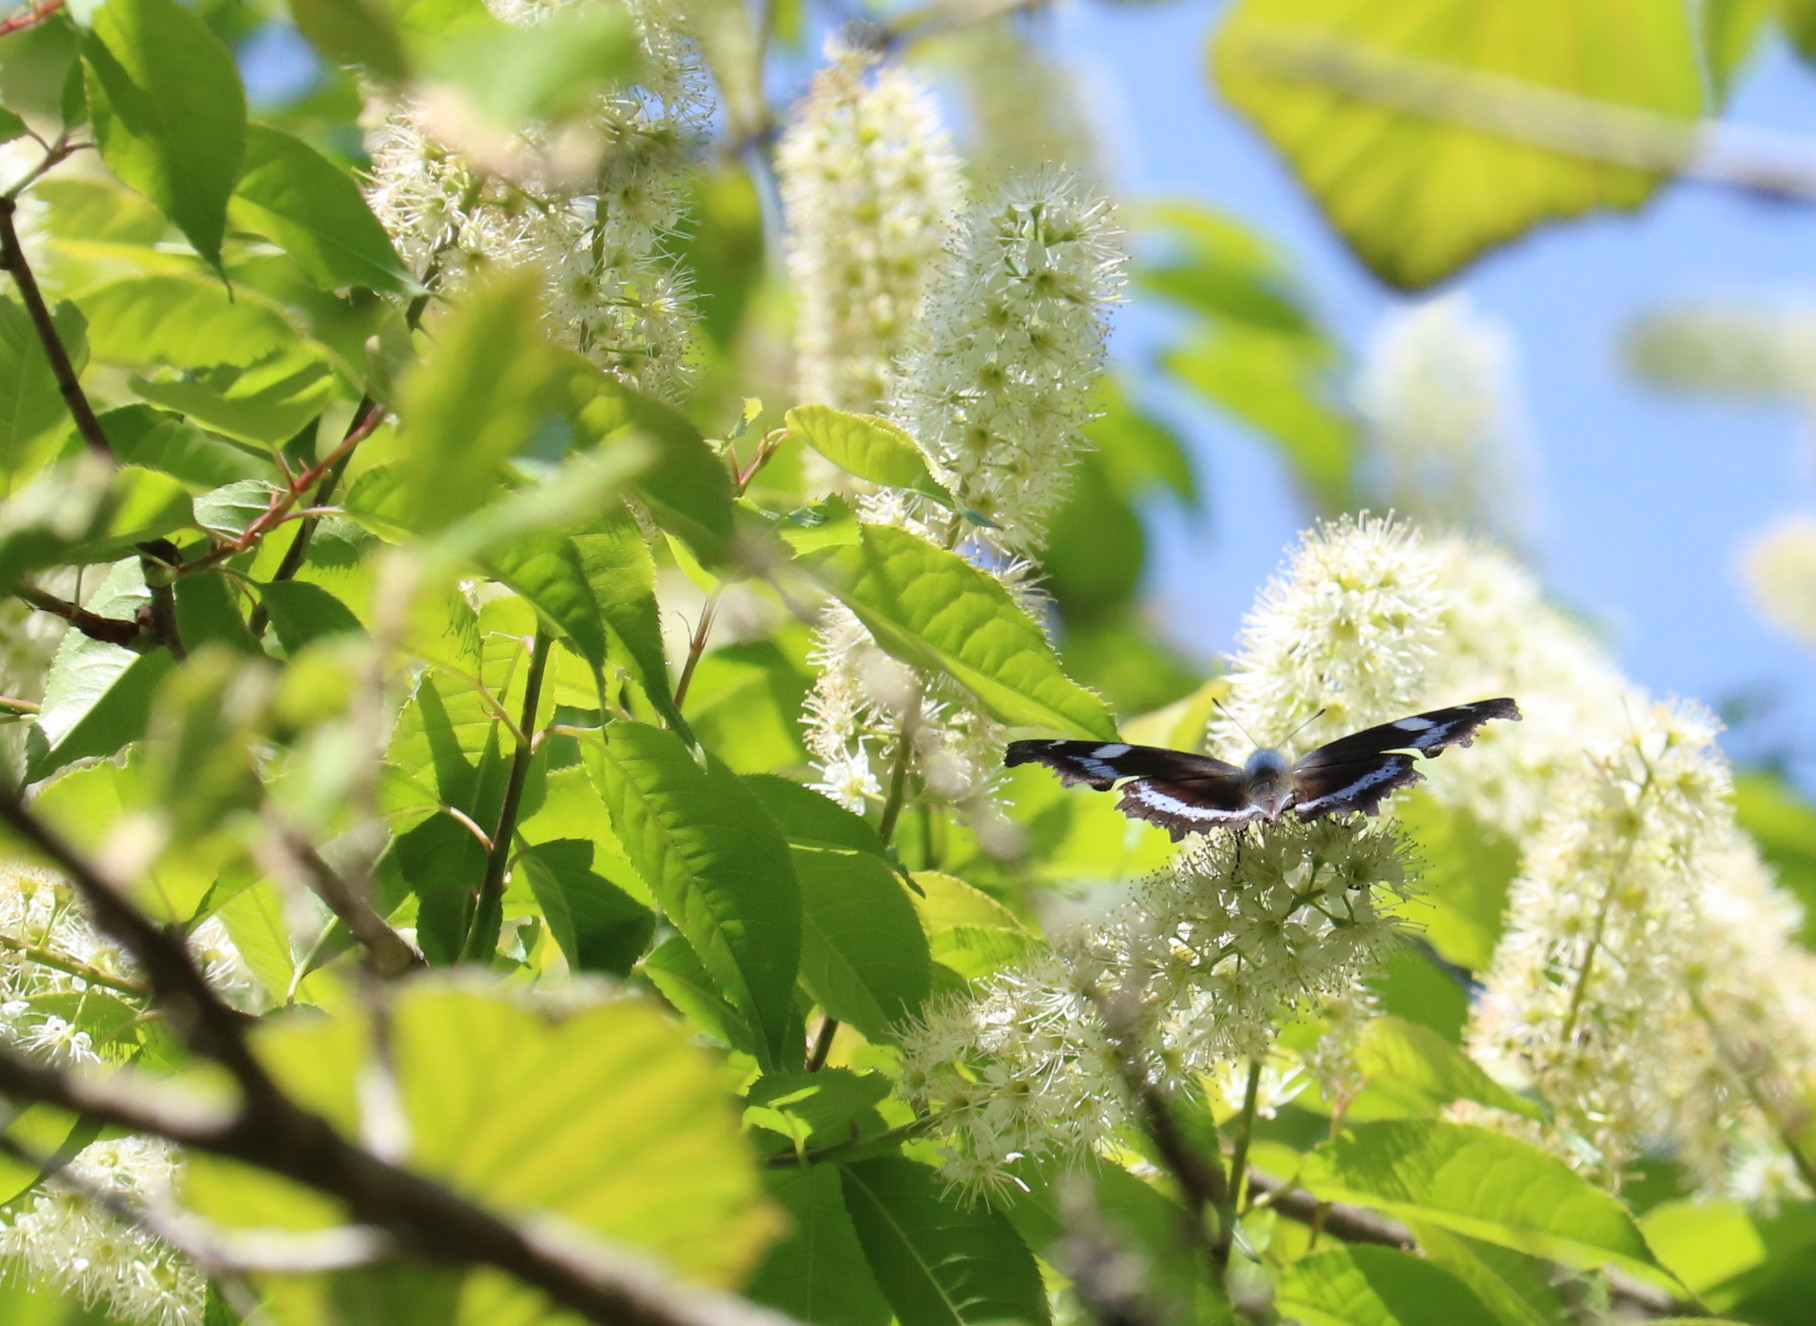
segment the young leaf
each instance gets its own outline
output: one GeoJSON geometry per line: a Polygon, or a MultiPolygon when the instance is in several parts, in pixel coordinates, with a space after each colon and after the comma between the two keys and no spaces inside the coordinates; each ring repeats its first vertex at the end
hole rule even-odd
{"type": "Polygon", "coordinates": [[[674,706],[662,636],[659,609],[655,596],[655,565],[647,544],[627,514],[620,513],[596,531],[574,535],[572,542],[606,630],[609,655],[632,676],[667,724],[685,731],[685,723],[674,706]]]}
{"type": "Polygon", "coordinates": [[[312,280],[329,290],[353,285],[390,293],[412,289],[416,285],[350,175],[297,138],[264,125],[254,124],[247,128],[245,166],[227,210],[233,225],[263,236],[285,250],[312,280]]]}
{"type": "Polygon", "coordinates": [[[198,15],[175,0],[105,0],[81,44],[88,77],[87,88],[96,141],[104,160],[119,178],[154,201],[207,261],[219,268],[227,205],[240,171],[245,145],[245,99],[233,58],[198,15]]]}
{"type": "Polygon", "coordinates": [[[1115,738],[1115,724],[1103,700],[1066,677],[1046,637],[999,582],[958,555],[936,547],[907,530],[878,526],[863,528],[859,542],[802,553],[795,562],[849,606],[887,652],[913,666],[945,672],[967,687],[992,714],[1010,726],[1040,726],[1086,737],[1115,738]]]}
{"type": "Polygon", "coordinates": [[[1467,1236],[1577,1266],[1592,1267],[1611,1262],[1652,1277],[1660,1274],[1638,1226],[1618,1200],[1575,1173],[1564,1162],[1524,1142],[1481,1127],[1422,1119],[1380,1121],[1353,1125],[1311,1153],[1301,1171],[1300,1184],[1323,1200],[1356,1203],[1404,1218],[1436,1224],[1467,1236]]]}
{"type": "Polygon", "coordinates": [[[241,371],[224,368],[201,374],[191,372],[154,378],[134,377],[130,386],[143,399],[176,412],[216,432],[263,449],[283,445],[320,414],[333,395],[335,382],[332,372],[311,349],[299,343],[241,371]]]}
{"type": "Polygon", "coordinates": [[[627,976],[649,943],[656,922],[653,914],[593,868],[594,846],[589,840],[562,839],[538,844],[519,853],[514,868],[523,870],[551,931],[573,971],[603,972],[620,977],[627,976]]]}
{"type": "Polygon", "coordinates": [[[555,530],[538,530],[497,546],[482,561],[487,573],[518,592],[544,616],[595,670],[605,666],[606,636],[599,609],[575,541],[555,530]]]}
{"type": "Polygon", "coordinates": [[[585,743],[587,767],[607,805],[618,840],[670,920],[687,939],[732,1004],[761,1035],[765,1068],[791,1062],[801,1051],[792,1038],[792,996],[801,950],[801,899],[788,849],[756,799],[721,762],[707,754],[702,768],[678,734],[622,720],[609,725],[602,739],[585,743]]]}
{"type": "Polygon", "coordinates": [[[997,1213],[946,1194],[935,1171],[903,1159],[879,1158],[839,1166],[846,1205],[871,1270],[901,1326],[956,1326],[960,1324],[1009,1321],[1045,1326],[1049,1319],[1047,1300],[1035,1259],[1009,1222],[997,1213]]]}
{"type": "Polygon", "coordinates": [[[853,1222],[845,1206],[839,1172],[835,1167],[824,1165],[805,1168],[765,1171],[764,1190],[789,1218],[789,1233],[770,1247],[744,1287],[745,1296],[813,1326],[886,1326],[892,1313],[865,1261],[853,1222]]]}
{"type": "Polygon", "coordinates": [[[845,412],[826,405],[805,405],[788,411],[784,418],[789,431],[845,471],[868,482],[922,492],[951,505],[951,496],[933,477],[920,450],[908,433],[886,420],[873,416],[845,412]]]}
{"type": "Polygon", "coordinates": [[[1448,1326],[1502,1326],[1501,1322],[1458,1277],[1419,1256],[1393,1248],[1362,1245],[1330,1248],[1293,1262],[1281,1276],[1274,1303],[1282,1316],[1306,1326],[1418,1326],[1442,1320],[1448,1326]]]}
{"type": "Polygon", "coordinates": [[[792,853],[802,901],[801,980],[827,1014],[853,1026],[874,1043],[896,1041],[903,1023],[917,1012],[930,991],[931,971],[927,941],[908,895],[887,864],[877,856],[854,852],[815,850],[796,847],[792,853]]]}

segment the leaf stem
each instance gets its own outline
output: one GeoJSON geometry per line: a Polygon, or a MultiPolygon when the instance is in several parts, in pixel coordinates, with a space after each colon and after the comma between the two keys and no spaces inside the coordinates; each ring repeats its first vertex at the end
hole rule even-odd
{"type": "MultiPolygon", "coordinates": [[[[312,513],[304,516],[288,548],[272,576],[272,582],[290,580],[301,569],[314,533],[321,520],[320,515],[312,513]]],[[[341,455],[327,471],[313,497],[315,507],[325,506],[331,499],[351,457],[350,452],[341,455]]],[[[374,402],[369,394],[362,397],[355,409],[343,441],[359,427],[374,407],[374,402]]],[[[268,625],[269,616],[265,604],[261,601],[250,615],[248,626],[255,638],[262,637],[268,625]]]]}
{"type": "Polygon", "coordinates": [[[539,627],[533,640],[525,689],[519,740],[511,765],[496,830],[491,834],[491,845],[473,916],[461,954],[461,961],[474,962],[488,961],[496,948],[502,925],[502,897],[513,836],[530,763],[535,751],[534,735],[537,709],[553,637],[546,627],[539,627]]]}
{"type": "Polygon", "coordinates": [[[92,965],[73,958],[66,957],[13,936],[0,933],[0,946],[35,963],[79,978],[93,985],[140,998],[146,997],[150,990],[142,983],[109,974],[92,965]]]}
{"type": "Polygon", "coordinates": [[[921,693],[918,684],[912,702],[905,711],[890,773],[890,783],[879,823],[878,833],[886,847],[891,843],[905,799],[907,776],[915,732],[918,727],[921,713],[921,693]]]}
{"type": "Polygon", "coordinates": [[[688,653],[674,691],[674,704],[678,711],[682,706],[698,663],[703,654],[712,629],[721,600],[722,590],[715,590],[706,600],[699,620],[690,640],[688,653]]]}
{"type": "Polygon", "coordinates": [[[77,373],[56,328],[51,314],[22,248],[15,223],[18,202],[11,196],[0,196],[0,267],[12,276],[45,352],[60,393],[85,444],[93,454],[112,462],[114,454],[90,402],[81,388],[77,373]]]}
{"type": "Polygon", "coordinates": [[[88,637],[144,653],[153,646],[150,636],[137,621],[102,616],[29,585],[17,584],[10,587],[11,594],[36,609],[64,619],[71,628],[88,637]]]}
{"type": "Polygon", "coordinates": [[[1233,1237],[1235,1217],[1243,1208],[1244,1188],[1251,1137],[1258,1106],[1259,1085],[1262,1069],[1262,1058],[1256,1057],[1249,1062],[1243,1102],[1234,1137],[1230,1169],[1229,1190],[1230,1218],[1221,1236],[1228,1238],[1233,1237]]]}
{"type": "Polygon", "coordinates": [[[0,37],[30,27],[44,20],[64,7],[65,0],[35,0],[35,2],[24,5],[0,22],[0,37]]]}

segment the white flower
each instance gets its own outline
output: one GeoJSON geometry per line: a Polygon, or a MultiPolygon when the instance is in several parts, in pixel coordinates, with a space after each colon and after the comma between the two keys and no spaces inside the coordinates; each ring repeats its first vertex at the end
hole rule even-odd
{"type": "Polygon", "coordinates": [[[835,49],[833,63],[820,71],[777,148],[777,171],[788,224],[787,257],[797,299],[796,343],[801,400],[874,413],[889,397],[895,359],[908,347],[919,325],[922,295],[942,252],[950,217],[961,201],[959,166],[929,90],[917,75],[865,53],[835,49]]]}
{"type": "Polygon", "coordinates": [[[1529,502],[1513,372],[1513,346],[1505,329],[1474,312],[1462,295],[1449,295],[1417,304],[1390,315],[1369,348],[1356,384],[1356,401],[1365,426],[1368,452],[1363,465],[1371,493],[1386,506],[1430,530],[1446,528],[1487,534],[1515,542],[1527,523],[1529,502]]]}
{"type": "Polygon", "coordinates": [[[1771,623],[1809,646],[1816,647],[1816,518],[1805,514],[1780,518],[1752,541],[1744,555],[1743,568],[1757,608],[1771,623]]]}

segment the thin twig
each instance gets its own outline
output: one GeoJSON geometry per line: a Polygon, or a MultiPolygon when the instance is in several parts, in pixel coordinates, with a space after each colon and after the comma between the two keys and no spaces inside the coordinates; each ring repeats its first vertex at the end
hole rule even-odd
{"type": "Polygon", "coordinates": [[[0,711],[21,716],[34,716],[40,712],[40,705],[35,702],[14,697],[0,696],[0,711]]]}
{"type": "Polygon", "coordinates": [[[108,973],[93,965],[55,952],[10,935],[0,933],[0,946],[38,964],[79,978],[92,985],[109,989],[116,992],[142,998],[149,994],[148,987],[142,983],[108,973]]]}
{"type": "Polygon", "coordinates": [[[920,1137],[938,1125],[941,1117],[929,1114],[876,1135],[797,1151],[779,1151],[764,1157],[762,1163],[766,1168],[795,1168],[839,1160],[856,1153],[879,1147],[888,1147],[920,1137]]]}
{"type": "Polygon", "coordinates": [[[0,37],[33,26],[64,8],[65,0],[34,0],[36,2],[24,5],[0,22],[0,37]]]}
{"type": "Polygon", "coordinates": [[[519,741],[514,754],[496,828],[490,836],[491,844],[471,923],[462,950],[462,961],[488,962],[496,948],[501,930],[504,882],[524,786],[536,744],[534,734],[544,675],[552,644],[552,634],[545,628],[539,628],[534,638],[526,680],[519,741]]]}
{"type": "Polygon", "coordinates": [[[688,653],[674,690],[674,702],[676,709],[680,709],[685,699],[698,663],[703,654],[712,629],[721,598],[721,591],[715,590],[706,601],[696,628],[690,640],[688,653]]]}
{"type": "MultiPolygon", "coordinates": [[[[303,565],[312,539],[321,519],[320,515],[310,514],[304,517],[271,578],[273,582],[286,581],[293,578],[303,565]]],[[[350,452],[343,455],[324,475],[313,499],[316,507],[326,505],[334,494],[351,458],[350,452]]],[[[374,407],[373,399],[368,395],[362,397],[355,409],[343,441],[362,425],[374,407]]],[[[267,608],[261,600],[249,617],[248,626],[255,638],[262,637],[270,619],[267,608]]]]}
{"type": "Polygon", "coordinates": [[[823,1015],[815,1040],[805,1062],[805,1071],[809,1073],[818,1072],[824,1067],[840,1024],[837,1019],[823,1015]]]}
{"type": "Polygon", "coordinates": [[[60,392],[80,434],[91,452],[112,461],[113,452],[96,415],[80,385],[78,377],[20,243],[15,221],[18,204],[13,197],[0,196],[0,267],[12,276],[43,348],[60,392]]]}
{"type": "Polygon", "coordinates": [[[156,645],[150,634],[135,620],[125,620],[100,615],[29,585],[19,584],[11,587],[9,592],[33,608],[60,617],[81,634],[100,641],[121,646],[139,652],[147,652],[156,645]]]}
{"type": "Polygon", "coordinates": [[[340,875],[295,827],[282,822],[274,809],[266,814],[273,842],[295,868],[295,873],[344,925],[354,940],[360,945],[372,970],[390,980],[427,965],[419,952],[380,915],[367,896],[340,875]]]}

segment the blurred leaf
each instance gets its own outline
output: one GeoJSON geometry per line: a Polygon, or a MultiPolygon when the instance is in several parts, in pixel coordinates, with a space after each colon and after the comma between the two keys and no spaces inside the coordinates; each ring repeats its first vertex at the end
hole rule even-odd
{"type": "Polygon", "coordinates": [[[1130,600],[1106,615],[1081,622],[1067,622],[1062,633],[1062,661],[1069,675],[1102,694],[1118,714],[1151,710],[1190,694],[1202,680],[1204,667],[1168,639],[1159,607],[1130,600]]]}
{"type": "Polygon", "coordinates": [[[1279,447],[1301,483],[1325,511],[1343,511],[1350,503],[1356,445],[1354,423],[1331,402],[1329,353],[1319,346],[1269,332],[1226,326],[1211,334],[1199,334],[1165,357],[1165,366],[1184,383],[1269,438],[1279,447]]]}
{"type": "MultiPolygon", "coordinates": [[[[46,677],[39,716],[27,737],[27,781],[38,781],[77,758],[111,755],[143,734],[156,686],[174,663],[164,650],[141,655],[125,647],[96,640],[72,630],[63,637],[46,677]]],[[[128,621],[151,599],[136,557],[118,562],[83,606],[99,616],[128,621]]]]}
{"type": "Polygon", "coordinates": [[[276,447],[289,440],[319,415],[333,394],[335,382],[329,368],[305,348],[298,347],[287,353],[279,353],[243,371],[227,368],[160,379],[132,378],[133,391],[144,400],[177,412],[218,433],[260,447],[276,447]]]}
{"type": "Polygon", "coordinates": [[[1079,622],[1097,619],[1131,600],[1139,588],[1146,559],[1146,536],[1140,517],[1123,491],[1112,480],[1104,456],[1086,451],[1075,465],[1071,493],[1049,521],[1047,546],[1039,561],[1047,575],[1045,587],[1053,595],[1067,621],[1065,640],[1068,646],[1079,622]]]}
{"type": "Polygon", "coordinates": [[[398,407],[405,469],[399,476],[403,524],[414,531],[438,530],[485,503],[499,492],[498,472],[504,461],[527,442],[544,414],[557,360],[542,328],[540,278],[529,269],[514,269],[467,287],[460,301],[429,322],[433,345],[401,383],[398,407]]]}
{"type": "Polygon", "coordinates": [[[672,924],[685,936],[735,1008],[762,1034],[765,1067],[787,1062],[801,1051],[791,1040],[792,995],[801,949],[801,896],[786,846],[755,798],[721,762],[706,754],[703,769],[677,734],[622,720],[609,725],[602,739],[585,743],[587,767],[607,805],[617,837],[672,924]]]}
{"type": "Polygon", "coordinates": [[[800,715],[811,680],[804,664],[770,641],[750,641],[709,651],[698,664],[687,699],[691,726],[702,742],[737,772],[748,773],[804,766],[807,762],[800,735],[800,715]]]}
{"type": "Polygon", "coordinates": [[[770,1247],[743,1289],[746,1296],[811,1326],[886,1326],[892,1313],[864,1259],[864,1253],[844,1199],[839,1170],[825,1165],[797,1169],[767,1170],[764,1175],[765,1192],[781,1207],[791,1223],[787,1234],[770,1247]]]}
{"type": "Polygon", "coordinates": [[[248,125],[245,165],[227,212],[233,225],[271,240],[291,256],[308,277],[328,289],[358,285],[375,291],[396,292],[414,289],[415,283],[350,175],[299,139],[263,124],[248,125]]]}
{"type": "Polygon", "coordinates": [[[910,898],[887,864],[874,854],[797,848],[791,852],[802,905],[800,978],[826,1014],[855,1027],[872,1043],[897,1042],[906,1022],[918,1013],[929,992],[931,977],[928,944],[910,898]]]}
{"type": "Polygon", "coordinates": [[[1379,998],[1382,1011],[1432,1031],[1449,1044],[1460,1045],[1470,1010],[1467,972],[1448,966],[1420,938],[1393,948],[1370,983],[1379,998]]]}
{"type": "Polygon", "coordinates": [[[1804,908],[1803,943],[1816,949],[1816,810],[1778,775],[1762,772],[1742,772],[1735,778],[1735,808],[1740,827],[1756,841],[1767,863],[1776,871],[1780,883],[1795,895],[1804,908]]]}
{"type": "Polygon", "coordinates": [[[1481,1067],[1431,1029],[1387,1014],[1371,1021],[1364,1030],[1354,1053],[1355,1068],[1368,1079],[1368,1087],[1352,1106],[1348,1117],[1359,1121],[1396,1115],[1436,1115],[1442,1107],[1457,1099],[1470,1100],[1532,1118],[1542,1118],[1540,1107],[1495,1083],[1481,1067]]]}
{"type": "Polygon", "coordinates": [[[645,439],[654,449],[653,461],[638,481],[638,490],[659,525],[685,543],[702,562],[715,567],[728,556],[733,522],[731,479],[726,465],[683,414],[663,403],[641,395],[576,356],[568,356],[564,372],[577,430],[583,445],[598,445],[628,433],[645,439]]]}
{"type": "Polygon", "coordinates": [[[691,172],[692,199],[688,212],[693,224],[674,244],[679,258],[692,271],[694,287],[702,296],[700,312],[703,327],[717,345],[731,347],[764,272],[764,228],[761,197],[749,171],[740,163],[717,163],[691,172]]]}
{"type": "MultiPolygon", "coordinates": [[[[581,115],[599,94],[631,77],[637,71],[639,51],[635,32],[627,11],[617,4],[596,4],[553,11],[532,24],[469,24],[426,50],[425,73],[458,87],[494,125],[515,131],[534,119],[560,120],[581,115]]],[[[603,151],[614,151],[614,145],[601,144],[603,151]]]]}
{"type": "Polygon", "coordinates": [[[563,839],[529,846],[515,858],[515,867],[525,871],[529,885],[571,970],[600,972],[626,977],[647,947],[654,931],[655,915],[592,868],[594,845],[585,840],[563,839]]]}
{"type": "Polygon", "coordinates": [[[1308,1155],[1299,1177],[1300,1184],[1322,1200],[1349,1202],[1410,1220],[1432,1223],[1465,1235],[1578,1267],[1595,1267],[1611,1262],[1654,1279],[1659,1273],[1639,1228],[1617,1199],[1571,1170],[1563,1161],[1524,1142],[1484,1128],[1432,1120],[1385,1120],[1352,1125],[1308,1155]]]}
{"type": "MultiPolygon", "coordinates": [[[[774,1227],[714,1061],[687,1043],[685,1034],[645,1001],[622,998],[560,1015],[548,1006],[534,1007],[489,980],[421,979],[401,988],[394,1004],[393,1045],[411,1167],[508,1216],[556,1217],[573,1227],[653,1254],[684,1276],[724,1284],[745,1270],[774,1227]]],[[[372,1051],[350,1042],[351,1020],[289,1019],[262,1026],[257,1049],[286,1089],[347,1131],[359,1127],[358,1087],[372,1051]]]]}
{"type": "Polygon", "coordinates": [[[955,1326],[959,1323],[1014,1321],[1042,1326],[1049,1321],[1046,1294],[1033,1256],[1006,1218],[981,1205],[967,1205],[955,1195],[948,1196],[935,1171],[902,1159],[882,1158],[840,1165],[845,1201],[871,1271],[901,1326],[955,1326]]]}
{"type": "Polygon", "coordinates": [[[337,63],[361,65],[382,82],[402,82],[409,69],[397,23],[384,0],[289,0],[289,9],[297,27],[322,56],[337,63]]]}
{"type": "MultiPolygon", "coordinates": [[[[1779,23],[1792,47],[1806,63],[1816,61],[1816,4],[1809,0],[1777,0],[1779,23]]],[[[1736,0],[1728,0],[1721,8],[1737,8],[1736,0]]]]}
{"type": "MultiPolygon", "coordinates": [[[[43,463],[69,426],[67,410],[41,341],[24,307],[0,296],[0,494],[4,494],[43,463]]],[[[84,318],[75,306],[64,301],[54,310],[53,323],[78,375],[86,364],[87,348],[84,318]]]]}
{"type": "MultiPolygon", "coordinates": [[[[1700,7],[1701,37],[1714,100],[1718,105],[1726,102],[1736,80],[1759,48],[1774,9],[1774,0],[1706,0],[1700,7]]],[[[1802,0],[1778,0],[1778,6],[1788,15],[1783,22],[1788,30],[1791,26],[1790,11],[1799,7],[1808,8],[1802,0]]]]}
{"type": "Polygon", "coordinates": [[[1404,915],[1419,927],[1423,939],[1444,959],[1472,971],[1487,971],[1501,932],[1507,891],[1519,867],[1519,846],[1501,837],[1460,809],[1440,803],[1428,794],[1416,793],[1400,803],[1399,817],[1418,846],[1425,864],[1419,898],[1405,906],[1404,915]]]}
{"type": "Polygon", "coordinates": [[[848,412],[814,403],[789,410],[784,420],[792,435],[853,476],[872,483],[922,492],[950,505],[952,498],[934,479],[915,440],[897,425],[878,417],[848,412]]]}
{"type": "Polygon", "coordinates": [[[845,1145],[858,1138],[880,1135],[887,1130],[877,1106],[891,1095],[891,1080],[881,1073],[859,1074],[845,1068],[823,1067],[815,1071],[779,1070],[766,1073],[751,1086],[746,1096],[745,1122],[788,1138],[797,1151],[809,1145],[845,1145]]]}
{"type": "Polygon", "coordinates": [[[219,268],[227,204],[238,177],[245,148],[245,99],[232,56],[196,14],[174,0],[105,0],[81,43],[96,144],[114,175],[155,202],[209,263],[219,268]]]}
{"type": "Polygon", "coordinates": [[[1421,1252],[1426,1258],[1458,1277],[1507,1326],[1556,1326],[1571,1319],[1571,1309],[1553,1282],[1558,1274],[1551,1264],[1509,1249],[1469,1239],[1433,1225],[1415,1224],[1411,1227],[1421,1252]]]}
{"type": "Polygon", "coordinates": [[[1167,425],[1135,404],[1115,377],[1106,375],[1098,381],[1096,415],[1083,429],[1121,492],[1130,497],[1141,497],[1154,483],[1164,487],[1185,503],[1197,504],[1200,494],[1192,460],[1182,439],[1167,425]]]}
{"type": "Polygon", "coordinates": [[[268,512],[273,498],[278,492],[276,486],[263,480],[252,479],[238,481],[199,495],[193,499],[194,518],[197,527],[226,539],[235,539],[242,535],[251,523],[268,512]]]}
{"type": "Polygon", "coordinates": [[[796,561],[854,611],[883,649],[912,666],[947,673],[967,687],[996,718],[1008,725],[1054,728],[1075,735],[1114,739],[1115,724],[1102,700],[1067,678],[1043,633],[997,580],[956,554],[937,548],[907,530],[877,526],[863,529],[860,543],[804,553],[796,561]]]}
{"type": "Polygon", "coordinates": [[[84,294],[81,307],[88,319],[91,352],[96,362],[138,368],[167,364],[184,370],[223,365],[248,366],[293,343],[297,334],[283,316],[261,296],[241,288],[231,294],[218,284],[181,275],[130,276],[84,294]]]}
{"type": "Polygon", "coordinates": [[[1614,136],[1591,119],[1601,109],[1636,108],[1680,121],[1687,132],[1704,109],[1698,54],[1686,8],[1675,0],[1539,0],[1510,9],[1463,0],[1418,0],[1411,8],[1310,0],[1240,0],[1219,27],[1210,58],[1221,94],[1252,121],[1289,162],[1340,235],[1379,277],[1401,288],[1422,288],[1541,222],[1607,207],[1630,210],[1647,202],[1661,180],[1655,173],[1545,148],[1478,128],[1520,116],[1535,135],[1557,135],[1556,116],[1597,145],[1614,136]],[[1542,112],[1508,99],[1527,89],[1544,99],[1542,112]],[[1614,49],[1632,58],[1606,58],[1614,49]]]}
{"type": "Polygon", "coordinates": [[[1440,1320],[1448,1326],[1502,1326],[1498,1319],[1461,1280],[1443,1268],[1419,1256],[1393,1248],[1361,1245],[1331,1248],[1291,1263],[1281,1276],[1276,1292],[1275,1305],[1283,1316],[1309,1326],[1419,1326],[1440,1320]]]}
{"type": "Polygon", "coordinates": [[[1776,1212],[1750,1211],[1738,1201],[1698,1202],[1679,1200],[1658,1205],[1642,1217],[1642,1226],[1661,1263],[1677,1275],[1696,1296],[1721,1313],[1771,1326],[1794,1326],[1806,1312],[1810,1294],[1816,1291],[1816,1202],[1784,1203],[1776,1212]]]}
{"type": "Polygon", "coordinates": [[[1175,201],[1149,208],[1149,217],[1171,246],[1167,257],[1137,267],[1137,282],[1143,287],[1186,306],[1201,315],[1291,337],[1323,339],[1288,266],[1267,240],[1235,219],[1196,202],[1175,201]]]}

